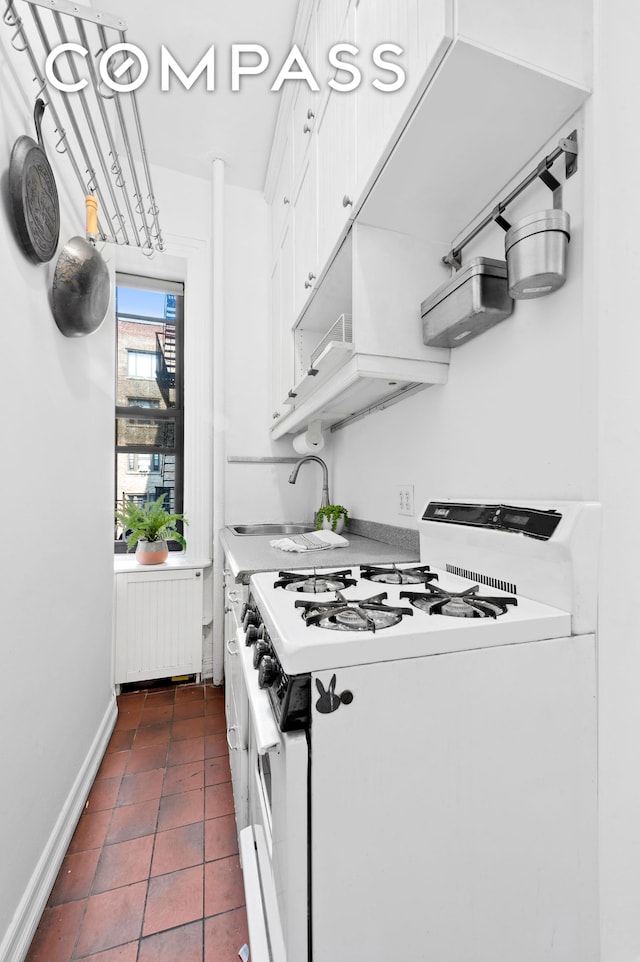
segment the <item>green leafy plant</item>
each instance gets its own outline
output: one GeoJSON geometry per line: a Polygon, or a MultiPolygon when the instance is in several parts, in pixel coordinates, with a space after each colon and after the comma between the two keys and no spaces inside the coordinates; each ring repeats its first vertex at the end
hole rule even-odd
{"type": "Polygon", "coordinates": [[[342,517],[346,525],[349,519],[347,508],[341,505],[329,505],[319,508],[316,517],[316,530],[321,530],[325,517],[329,523],[332,531],[336,530],[338,520],[342,517]]]}
{"type": "Polygon", "coordinates": [[[141,505],[134,501],[128,501],[122,511],[116,512],[117,519],[123,526],[129,550],[133,549],[139,540],[152,542],[173,540],[180,544],[182,548],[186,549],[186,542],[183,536],[177,529],[178,522],[189,523],[183,514],[171,514],[164,507],[164,500],[167,494],[162,494],[154,501],[141,505]]]}

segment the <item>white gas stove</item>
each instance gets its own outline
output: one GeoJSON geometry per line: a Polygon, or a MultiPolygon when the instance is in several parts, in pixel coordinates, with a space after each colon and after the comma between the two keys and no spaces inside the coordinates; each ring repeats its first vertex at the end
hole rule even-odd
{"type": "Polygon", "coordinates": [[[514,507],[483,502],[429,502],[420,519],[420,563],[328,569],[300,569],[294,572],[265,572],[253,576],[245,627],[252,626],[247,643],[258,642],[254,658],[262,687],[270,688],[281,725],[288,725],[279,708],[283,701],[283,678],[325,670],[557,638],[595,630],[599,505],[558,502],[514,507]]]}
{"type": "Polygon", "coordinates": [[[589,502],[517,503],[432,501],[419,516],[420,560],[416,565],[341,568],[339,562],[325,569],[254,574],[239,642],[250,706],[250,825],[240,833],[246,877],[255,859],[255,885],[247,900],[253,950],[261,942],[271,962],[330,962],[358,958],[379,962],[403,958],[448,962],[527,958],[531,962],[597,962],[595,644],[600,506],[589,502]]]}
{"type": "MultiPolygon", "coordinates": [[[[290,675],[361,664],[387,661],[564,636],[571,633],[571,617],[569,613],[520,596],[494,617],[490,615],[449,616],[426,611],[417,606],[422,597],[431,607],[439,592],[461,593],[479,589],[467,596],[470,611],[476,597],[508,600],[514,596],[498,589],[484,590],[478,583],[435,568],[429,570],[439,580],[429,582],[429,588],[414,584],[400,586],[369,581],[357,566],[348,570],[357,583],[339,591],[316,593],[296,592],[295,599],[290,592],[274,590],[274,573],[262,573],[252,578],[252,592],[276,655],[285,673],[290,675]],[[309,606],[309,612],[327,610],[323,624],[306,624],[303,604],[309,606]],[[393,618],[396,611],[399,621],[387,625],[383,624],[386,615],[393,618]],[[363,626],[356,629],[348,627],[350,623],[363,626]]],[[[400,564],[394,571],[412,571],[414,566],[400,564]]],[[[324,577],[323,571],[306,569],[307,573],[324,577]]]]}

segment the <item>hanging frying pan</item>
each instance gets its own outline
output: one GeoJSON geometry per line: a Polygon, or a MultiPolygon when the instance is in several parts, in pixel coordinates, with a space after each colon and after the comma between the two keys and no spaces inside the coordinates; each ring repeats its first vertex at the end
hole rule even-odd
{"type": "Polygon", "coordinates": [[[13,147],[10,159],[8,182],[11,209],[19,238],[25,252],[34,261],[46,262],[52,259],[58,245],[60,226],[59,201],[55,180],[44,149],[41,131],[41,123],[46,104],[41,98],[35,102],[34,119],[38,142],[26,135],[19,137],[13,147]]]}
{"type": "Polygon", "coordinates": [[[55,321],[62,333],[68,337],[83,336],[94,332],[104,320],[110,297],[110,283],[107,265],[94,245],[97,234],[98,204],[96,196],[88,195],[85,200],[86,210],[86,239],[79,236],[72,237],[63,248],[58,258],[52,284],[52,307],[55,321]]]}

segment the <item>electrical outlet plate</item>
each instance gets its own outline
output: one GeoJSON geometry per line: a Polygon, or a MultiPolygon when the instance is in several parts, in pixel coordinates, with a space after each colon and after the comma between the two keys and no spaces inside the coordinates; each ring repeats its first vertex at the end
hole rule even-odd
{"type": "Polygon", "coordinates": [[[414,516],[414,486],[409,484],[398,485],[397,492],[397,513],[403,515],[414,516]]]}

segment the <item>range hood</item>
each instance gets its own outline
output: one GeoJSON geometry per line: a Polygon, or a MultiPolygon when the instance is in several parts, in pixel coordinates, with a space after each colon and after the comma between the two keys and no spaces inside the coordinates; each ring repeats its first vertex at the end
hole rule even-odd
{"type": "Polygon", "coordinates": [[[448,361],[430,361],[355,353],[338,370],[334,369],[325,380],[320,373],[312,379],[315,383],[312,392],[292,399],[292,409],[273,426],[271,433],[273,439],[303,431],[312,421],[321,421],[323,428],[340,426],[370,412],[376,408],[385,407],[421,389],[446,382],[448,371],[448,361]]]}

